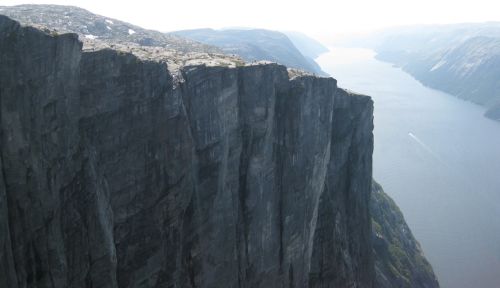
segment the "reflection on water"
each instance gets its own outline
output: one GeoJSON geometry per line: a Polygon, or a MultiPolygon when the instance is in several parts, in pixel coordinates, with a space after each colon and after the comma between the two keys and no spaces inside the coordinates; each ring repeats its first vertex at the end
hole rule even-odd
{"type": "Polygon", "coordinates": [[[339,86],[372,96],[375,102],[375,132],[374,177],[395,200],[403,212],[409,225],[422,246],[438,277],[442,287],[449,288],[464,287],[500,288],[500,123],[482,117],[484,109],[441,92],[425,87],[398,68],[374,59],[374,52],[365,49],[335,48],[331,52],[320,56],[317,60],[323,69],[337,79],[339,86]]]}

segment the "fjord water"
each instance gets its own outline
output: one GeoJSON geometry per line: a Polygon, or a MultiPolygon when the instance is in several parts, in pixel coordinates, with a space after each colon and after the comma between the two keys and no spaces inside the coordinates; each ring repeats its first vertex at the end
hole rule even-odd
{"type": "Polygon", "coordinates": [[[483,108],[438,91],[425,87],[400,69],[376,60],[372,51],[364,49],[334,48],[330,52],[322,55],[316,60],[324,70],[338,80],[338,86],[372,96],[375,104],[375,126],[374,177],[399,206],[415,236],[420,243],[427,258],[431,263],[443,288],[500,288],[500,123],[483,117],[483,108]]]}

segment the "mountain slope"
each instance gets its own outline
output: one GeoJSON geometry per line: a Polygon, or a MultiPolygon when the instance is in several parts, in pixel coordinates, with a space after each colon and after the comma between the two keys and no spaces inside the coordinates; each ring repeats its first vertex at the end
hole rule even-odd
{"type": "Polygon", "coordinates": [[[194,52],[221,53],[222,51],[213,46],[205,45],[195,41],[173,35],[167,34],[152,30],[148,30],[122,21],[94,14],[82,8],[71,6],[49,5],[19,5],[17,6],[0,6],[0,14],[8,16],[26,25],[40,25],[58,30],[61,33],[77,33],[81,39],[99,39],[107,42],[122,43],[134,43],[144,46],[159,46],[173,49],[184,52],[194,52]]]}
{"type": "Polygon", "coordinates": [[[397,206],[391,198],[383,191],[381,186],[377,183],[373,182],[371,198],[371,213],[373,221],[373,247],[375,258],[375,270],[376,274],[375,287],[386,288],[411,288],[416,287],[429,288],[440,287],[430,264],[426,260],[420,247],[406,223],[402,214],[397,206]]]}
{"type": "Polygon", "coordinates": [[[329,51],[330,50],[318,41],[302,33],[294,31],[284,31],[283,33],[288,37],[297,48],[306,58],[315,59],[320,55],[329,51]]]}
{"type": "Polygon", "coordinates": [[[248,61],[265,60],[279,63],[291,68],[301,69],[311,73],[315,73],[321,75],[327,75],[321,69],[317,63],[308,59],[297,49],[286,35],[280,32],[261,29],[228,29],[224,30],[202,29],[196,29],[194,30],[188,30],[172,32],[172,34],[184,37],[221,48],[225,53],[238,55],[248,61]]]}
{"type": "Polygon", "coordinates": [[[371,44],[376,50],[378,59],[396,64],[427,86],[444,91],[461,98],[484,106],[491,109],[485,115],[491,118],[498,119],[494,109],[500,105],[500,23],[493,22],[484,24],[466,24],[422,27],[410,29],[390,30],[375,36],[371,44]]]}

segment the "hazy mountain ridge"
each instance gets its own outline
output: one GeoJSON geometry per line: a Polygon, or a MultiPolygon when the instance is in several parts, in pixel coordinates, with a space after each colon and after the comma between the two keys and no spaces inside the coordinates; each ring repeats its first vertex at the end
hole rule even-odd
{"type": "MultiPolygon", "coordinates": [[[[285,34],[280,32],[262,29],[225,29],[221,30],[207,29],[194,29],[181,31],[171,32],[171,34],[182,36],[200,42],[218,47],[228,54],[235,54],[248,61],[265,60],[279,63],[289,67],[303,70],[323,76],[327,75],[312,58],[304,55],[285,34]]],[[[319,49],[315,46],[312,46],[316,48],[308,48],[303,50],[307,53],[311,53],[311,51],[322,51],[313,49],[319,49]]],[[[307,41],[305,37],[296,42],[304,43],[300,47],[307,47],[305,44],[307,41]]]]}
{"type": "Polygon", "coordinates": [[[365,43],[376,50],[378,59],[396,64],[427,86],[441,90],[461,98],[484,106],[493,109],[485,113],[491,118],[498,119],[494,109],[500,105],[500,23],[493,22],[484,24],[466,24],[394,29],[375,35],[365,43]]]}
{"type": "Polygon", "coordinates": [[[318,41],[302,33],[294,31],[284,31],[283,33],[287,36],[302,54],[307,57],[314,60],[316,58],[320,55],[329,51],[328,48],[318,41]]]}

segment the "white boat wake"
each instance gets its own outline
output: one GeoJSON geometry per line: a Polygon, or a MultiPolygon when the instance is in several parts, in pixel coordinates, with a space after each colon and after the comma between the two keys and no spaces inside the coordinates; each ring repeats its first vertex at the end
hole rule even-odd
{"type": "Polygon", "coordinates": [[[447,165],[439,155],[433,151],[430,147],[420,140],[417,136],[410,132],[409,131],[408,136],[411,138],[416,142],[427,152],[434,158],[442,164],[447,166],[447,165]]]}

